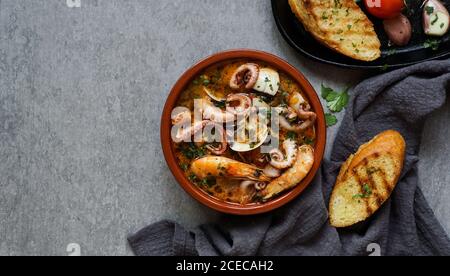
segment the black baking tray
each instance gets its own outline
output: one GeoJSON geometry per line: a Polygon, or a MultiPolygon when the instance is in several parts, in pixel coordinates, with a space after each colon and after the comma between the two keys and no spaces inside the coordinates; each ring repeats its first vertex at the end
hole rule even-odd
{"type": "MultiPolygon", "coordinates": [[[[301,23],[292,12],[289,5],[288,0],[272,0],[272,8],[274,17],[279,30],[286,41],[295,49],[302,54],[317,61],[342,67],[357,69],[392,69],[399,68],[425,61],[450,57],[450,36],[448,32],[443,38],[433,38],[424,34],[422,23],[422,13],[421,6],[423,2],[421,0],[413,1],[408,1],[408,7],[404,13],[409,17],[413,27],[413,35],[410,43],[405,47],[397,47],[389,45],[389,41],[383,29],[381,20],[374,18],[369,15],[370,20],[374,23],[376,31],[382,44],[382,57],[375,61],[369,62],[365,62],[352,59],[331,50],[319,43],[306,31],[301,23]],[[433,49],[425,47],[425,43],[430,39],[439,41],[439,48],[433,49]]],[[[443,4],[449,9],[450,7],[450,0],[443,1],[443,4]]],[[[363,4],[360,4],[363,9],[364,10],[363,4]]]]}

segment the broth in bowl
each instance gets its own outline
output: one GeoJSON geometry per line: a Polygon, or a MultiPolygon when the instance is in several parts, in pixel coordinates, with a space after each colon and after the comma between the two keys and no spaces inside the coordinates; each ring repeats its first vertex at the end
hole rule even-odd
{"type": "Polygon", "coordinates": [[[295,187],[308,175],[314,164],[314,148],[316,141],[315,124],[317,117],[301,87],[288,75],[262,62],[251,60],[234,60],[213,65],[194,78],[181,94],[172,115],[172,142],[178,164],[188,179],[202,191],[221,201],[245,205],[262,203],[271,200],[295,187]]]}

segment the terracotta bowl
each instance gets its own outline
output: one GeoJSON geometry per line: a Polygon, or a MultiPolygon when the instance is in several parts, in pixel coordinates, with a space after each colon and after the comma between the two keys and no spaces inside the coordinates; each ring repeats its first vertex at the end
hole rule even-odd
{"type": "Polygon", "coordinates": [[[278,208],[286,204],[299,196],[312,181],[316,174],[322,162],[326,141],[326,126],[324,112],[318,96],[314,89],[305,77],[295,68],[285,61],[271,54],[254,50],[232,50],[219,53],[209,57],[199,62],[182,75],[171,91],[167,99],[163,112],[161,120],[161,140],[163,152],[168,165],[171,171],[184,190],[201,203],[220,212],[237,215],[253,215],[268,212],[278,208]],[[293,189],[270,201],[260,204],[242,205],[221,201],[207,194],[190,182],[183,172],[177,162],[171,140],[171,113],[180,95],[190,82],[205,69],[215,64],[233,59],[246,59],[264,62],[286,73],[299,83],[303,91],[307,97],[313,109],[318,115],[316,126],[316,133],[317,137],[315,149],[315,162],[311,171],[305,179],[293,189]]]}

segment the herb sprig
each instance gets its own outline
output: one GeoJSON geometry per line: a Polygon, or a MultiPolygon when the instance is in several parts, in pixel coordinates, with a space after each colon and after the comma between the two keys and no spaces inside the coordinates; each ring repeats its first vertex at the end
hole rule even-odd
{"type": "Polygon", "coordinates": [[[338,113],[342,111],[348,104],[350,97],[348,93],[349,87],[344,90],[340,92],[333,89],[322,84],[321,87],[321,94],[322,98],[326,100],[328,108],[330,112],[325,114],[325,117],[328,128],[329,127],[336,125],[338,121],[336,117],[333,113],[338,113]]]}
{"type": "Polygon", "coordinates": [[[372,190],[368,184],[364,184],[363,189],[363,193],[361,194],[357,194],[353,196],[353,199],[364,199],[368,198],[373,194],[372,190]]]}

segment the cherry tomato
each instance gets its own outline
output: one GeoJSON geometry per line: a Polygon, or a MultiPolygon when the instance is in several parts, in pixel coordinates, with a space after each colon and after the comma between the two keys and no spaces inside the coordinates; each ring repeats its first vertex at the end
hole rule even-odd
{"type": "Polygon", "coordinates": [[[378,18],[383,19],[389,19],[397,17],[402,11],[405,7],[406,6],[404,0],[364,0],[365,5],[369,13],[378,18]]]}

